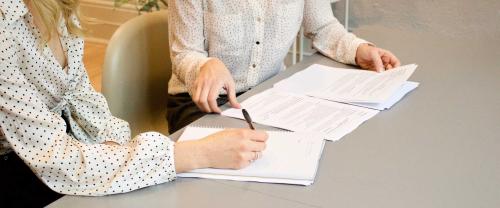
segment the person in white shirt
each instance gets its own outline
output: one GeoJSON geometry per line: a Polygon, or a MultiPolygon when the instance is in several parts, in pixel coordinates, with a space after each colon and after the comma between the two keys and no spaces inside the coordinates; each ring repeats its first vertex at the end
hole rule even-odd
{"type": "Polygon", "coordinates": [[[177,173],[205,167],[238,169],[246,166],[252,161],[256,160],[264,149],[267,136],[265,132],[240,129],[227,130],[195,141],[175,143],[165,136],[155,132],[147,132],[131,138],[128,123],[111,115],[104,97],[92,88],[82,62],[83,46],[77,12],[79,0],[0,0],[0,179],[0,207],[42,207],[64,194],[97,196],[127,192],[141,188],[174,180],[177,173]]]}
{"type": "Polygon", "coordinates": [[[324,55],[343,63],[357,65],[365,69],[383,71],[400,65],[399,60],[389,51],[378,48],[348,32],[333,16],[330,1],[326,0],[257,0],[250,1],[241,0],[169,0],[169,37],[171,48],[171,58],[173,62],[173,73],[169,85],[168,95],[167,118],[172,133],[207,113],[220,113],[219,106],[229,101],[232,107],[240,107],[235,97],[284,70],[284,59],[302,26],[304,27],[305,35],[312,40],[314,48],[324,55]]]}

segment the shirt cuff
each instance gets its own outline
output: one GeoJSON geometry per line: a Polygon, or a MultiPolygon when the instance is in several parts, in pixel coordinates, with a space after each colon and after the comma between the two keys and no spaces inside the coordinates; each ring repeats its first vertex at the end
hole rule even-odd
{"type": "Polygon", "coordinates": [[[152,155],[152,160],[159,160],[158,167],[153,167],[152,169],[158,168],[157,170],[158,178],[154,177],[149,178],[154,180],[149,182],[154,182],[157,184],[175,180],[177,172],[176,174],[174,151],[175,143],[167,137],[157,132],[146,132],[138,135],[138,139],[141,140],[136,148],[137,149],[149,149],[150,152],[142,152],[146,155],[152,155]]]}
{"type": "Polygon", "coordinates": [[[197,65],[195,65],[193,70],[190,70],[186,72],[185,77],[185,84],[187,91],[191,97],[192,95],[193,97],[194,91],[193,86],[196,79],[202,66],[207,62],[212,59],[214,58],[210,57],[204,57],[198,56],[194,62],[197,65]]]}

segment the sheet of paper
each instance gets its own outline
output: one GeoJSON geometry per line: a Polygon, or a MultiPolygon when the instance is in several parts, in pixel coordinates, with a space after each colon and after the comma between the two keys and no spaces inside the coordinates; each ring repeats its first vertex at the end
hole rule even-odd
{"type": "MultiPolygon", "coordinates": [[[[304,185],[310,185],[314,180],[321,155],[324,145],[324,140],[319,134],[311,133],[304,133],[282,132],[270,131],[268,140],[266,144],[266,149],[262,154],[262,158],[254,162],[246,168],[238,170],[216,169],[209,168],[193,170],[188,173],[182,173],[177,175],[180,177],[192,177],[233,180],[246,181],[252,181],[272,183],[288,183],[304,185]]],[[[222,130],[223,129],[211,128],[187,127],[179,139],[179,141],[194,140],[222,130]]]]}
{"type": "Polygon", "coordinates": [[[403,66],[380,73],[364,70],[358,70],[337,68],[314,64],[306,69],[295,74],[290,77],[275,84],[274,87],[281,90],[293,93],[306,95],[334,101],[347,102],[383,103],[387,101],[407,80],[418,66],[413,64],[403,66]]]}
{"type": "MultiPolygon", "coordinates": [[[[355,129],[365,121],[376,115],[379,111],[377,110],[324,100],[307,96],[294,94],[273,89],[269,89],[247,99],[240,104],[248,111],[254,122],[298,132],[317,132],[325,135],[325,139],[335,141],[341,138],[355,129]]],[[[232,108],[222,112],[222,115],[236,118],[243,119],[241,109],[236,109],[232,108]]]]}
{"type": "Polygon", "coordinates": [[[407,81],[402,85],[400,89],[399,89],[392,95],[390,99],[382,103],[358,103],[354,102],[350,103],[349,104],[370,108],[378,110],[384,110],[389,109],[404,97],[405,95],[418,87],[419,83],[415,82],[407,81]]]}

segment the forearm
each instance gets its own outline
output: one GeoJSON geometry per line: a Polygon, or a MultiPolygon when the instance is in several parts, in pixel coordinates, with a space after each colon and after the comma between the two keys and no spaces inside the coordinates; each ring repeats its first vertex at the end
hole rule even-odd
{"type": "Polygon", "coordinates": [[[169,19],[168,23],[169,29],[170,54],[173,65],[172,71],[179,80],[184,83],[189,91],[201,66],[208,60],[208,53],[205,45],[204,28],[202,1],[169,0],[169,19]]]}
{"type": "Polygon", "coordinates": [[[348,64],[356,64],[355,58],[356,56],[356,51],[360,44],[367,43],[366,41],[358,38],[353,34],[348,32],[344,27],[334,16],[330,8],[329,1],[319,0],[311,0],[305,2],[304,13],[304,24],[306,36],[313,40],[313,47],[317,49],[321,53],[337,61],[348,64]]]}
{"type": "Polygon", "coordinates": [[[353,34],[348,32],[340,25],[335,25],[339,22],[335,22],[322,29],[312,38],[313,42],[313,47],[318,50],[322,54],[342,63],[356,65],[356,53],[357,49],[360,45],[368,42],[362,39],[358,38],[353,34]]]}

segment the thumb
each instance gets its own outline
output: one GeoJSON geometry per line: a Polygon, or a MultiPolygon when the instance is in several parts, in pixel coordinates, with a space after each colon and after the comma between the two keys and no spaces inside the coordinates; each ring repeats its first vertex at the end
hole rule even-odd
{"type": "Polygon", "coordinates": [[[241,108],[241,107],[238,101],[237,101],[235,89],[235,85],[233,79],[229,80],[225,87],[225,89],[227,93],[230,105],[234,108],[241,108]]]}
{"type": "Polygon", "coordinates": [[[377,72],[383,72],[384,70],[384,66],[380,54],[379,56],[379,52],[376,50],[372,50],[370,54],[371,54],[371,58],[375,69],[377,72]]]}

